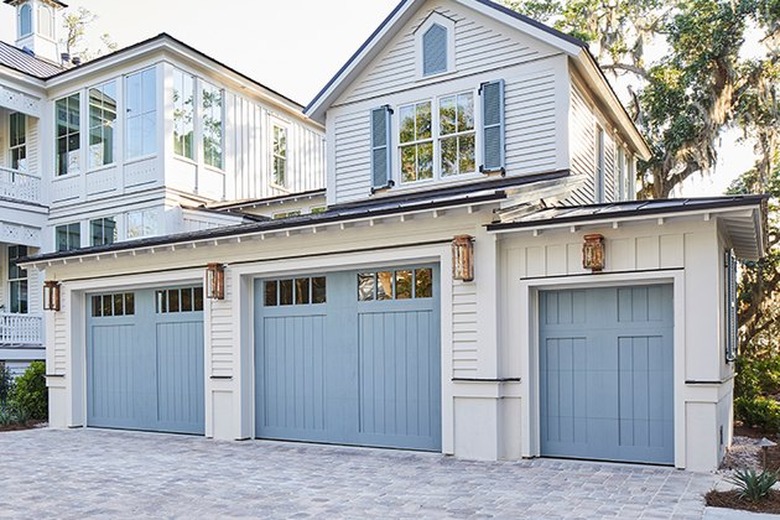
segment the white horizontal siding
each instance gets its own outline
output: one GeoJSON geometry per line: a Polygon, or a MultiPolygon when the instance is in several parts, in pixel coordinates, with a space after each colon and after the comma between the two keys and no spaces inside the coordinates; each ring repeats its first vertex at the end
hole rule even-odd
{"type": "Polygon", "coordinates": [[[596,156],[595,144],[596,138],[595,133],[596,119],[582,92],[573,82],[571,88],[570,123],[570,148],[571,164],[570,168],[573,175],[584,176],[587,181],[566,199],[565,204],[590,204],[595,202],[595,188],[594,181],[596,156]]]}
{"type": "Polygon", "coordinates": [[[551,54],[552,50],[542,43],[503,26],[474,11],[452,2],[431,2],[422,8],[414,20],[401,30],[398,35],[358,79],[350,90],[341,99],[341,103],[350,103],[378,97],[407,88],[417,80],[417,61],[415,39],[415,30],[435,11],[455,21],[455,66],[458,74],[470,74],[518,64],[551,54]]]}
{"type": "Polygon", "coordinates": [[[65,312],[54,313],[54,337],[52,342],[53,346],[53,353],[52,358],[54,366],[50,368],[50,373],[57,374],[65,374],[67,370],[67,358],[69,347],[67,339],[68,323],[69,313],[65,312]]]}
{"type": "Polygon", "coordinates": [[[460,377],[464,378],[473,377],[478,373],[479,352],[477,322],[477,298],[476,285],[455,282],[453,286],[452,305],[452,319],[453,323],[452,344],[453,377],[460,377]]]}
{"type": "Polygon", "coordinates": [[[210,312],[211,326],[209,331],[211,344],[210,359],[211,371],[210,375],[220,377],[232,377],[234,373],[234,329],[235,317],[233,316],[232,295],[233,290],[231,277],[225,277],[225,300],[212,302],[210,312]]]}
{"type": "Polygon", "coordinates": [[[557,159],[556,106],[556,72],[550,68],[532,74],[511,79],[506,82],[506,157],[508,174],[529,174],[555,169],[557,159]]]}
{"type": "Polygon", "coordinates": [[[370,111],[348,114],[337,118],[334,122],[336,159],[335,157],[335,189],[337,202],[341,203],[368,197],[371,187],[370,158],[370,111]]]}

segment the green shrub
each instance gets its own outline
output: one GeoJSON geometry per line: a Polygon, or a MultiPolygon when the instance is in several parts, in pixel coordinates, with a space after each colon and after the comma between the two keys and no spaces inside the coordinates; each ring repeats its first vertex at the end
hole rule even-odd
{"type": "Polygon", "coordinates": [[[0,362],[0,404],[6,403],[9,397],[13,384],[10,372],[4,362],[0,362]]]}
{"type": "Polygon", "coordinates": [[[33,420],[48,420],[48,394],[46,386],[45,373],[45,363],[41,361],[33,361],[23,375],[16,379],[13,389],[10,395],[9,402],[18,415],[20,420],[32,419],[33,420]]]}
{"type": "Polygon", "coordinates": [[[780,394],[780,356],[774,356],[766,358],[755,358],[743,356],[738,359],[736,368],[737,372],[735,391],[736,397],[749,397],[775,395],[780,394]]]}
{"type": "Polygon", "coordinates": [[[772,398],[760,396],[752,397],[737,397],[734,402],[736,416],[747,426],[759,428],[769,433],[773,433],[780,432],[780,403],[772,398]]]}
{"type": "Polygon", "coordinates": [[[752,501],[758,501],[768,496],[771,489],[778,480],[778,476],[776,472],[764,470],[758,473],[753,469],[743,469],[735,471],[735,474],[728,478],[727,480],[736,486],[740,497],[752,501]]]}

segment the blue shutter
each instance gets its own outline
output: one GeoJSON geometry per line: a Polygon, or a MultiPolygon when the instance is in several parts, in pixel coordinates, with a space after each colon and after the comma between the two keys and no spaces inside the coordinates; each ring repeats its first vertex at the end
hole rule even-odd
{"type": "Polygon", "coordinates": [[[503,80],[482,83],[480,90],[482,111],[482,141],[483,163],[480,167],[480,171],[484,173],[495,172],[505,173],[505,130],[504,97],[505,85],[503,80]]]}
{"type": "Polygon", "coordinates": [[[726,358],[727,362],[732,362],[736,360],[737,354],[738,337],[737,332],[738,327],[737,320],[737,261],[732,249],[726,252],[725,266],[726,266],[726,333],[726,358]]]}
{"type": "Polygon", "coordinates": [[[392,111],[389,106],[384,106],[371,111],[371,139],[372,161],[371,165],[372,177],[372,193],[378,189],[391,187],[393,184],[391,180],[391,148],[390,144],[391,130],[391,119],[392,111]]]}
{"type": "Polygon", "coordinates": [[[426,76],[447,71],[447,29],[438,24],[434,24],[427,30],[423,36],[423,75],[426,76]]]}

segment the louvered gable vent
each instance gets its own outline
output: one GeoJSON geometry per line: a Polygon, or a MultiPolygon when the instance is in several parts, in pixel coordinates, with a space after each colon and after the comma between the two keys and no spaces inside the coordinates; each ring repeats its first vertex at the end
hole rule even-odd
{"type": "Polygon", "coordinates": [[[426,76],[446,72],[448,60],[447,52],[448,40],[447,29],[437,23],[431,26],[423,35],[423,75],[426,76]]]}

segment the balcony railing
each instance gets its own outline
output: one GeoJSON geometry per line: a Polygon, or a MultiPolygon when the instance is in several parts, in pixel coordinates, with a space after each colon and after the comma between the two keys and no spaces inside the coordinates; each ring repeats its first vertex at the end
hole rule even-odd
{"type": "Polygon", "coordinates": [[[40,346],[43,342],[42,336],[43,322],[43,316],[36,314],[20,314],[0,313],[0,345],[33,345],[40,346]]]}
{"type": "Polygon", "coordinates": [[[32,203],[41,203],[41,178],[35,175],[14,170],[7,168],[0,167],[0,197],[32,203]]]}

